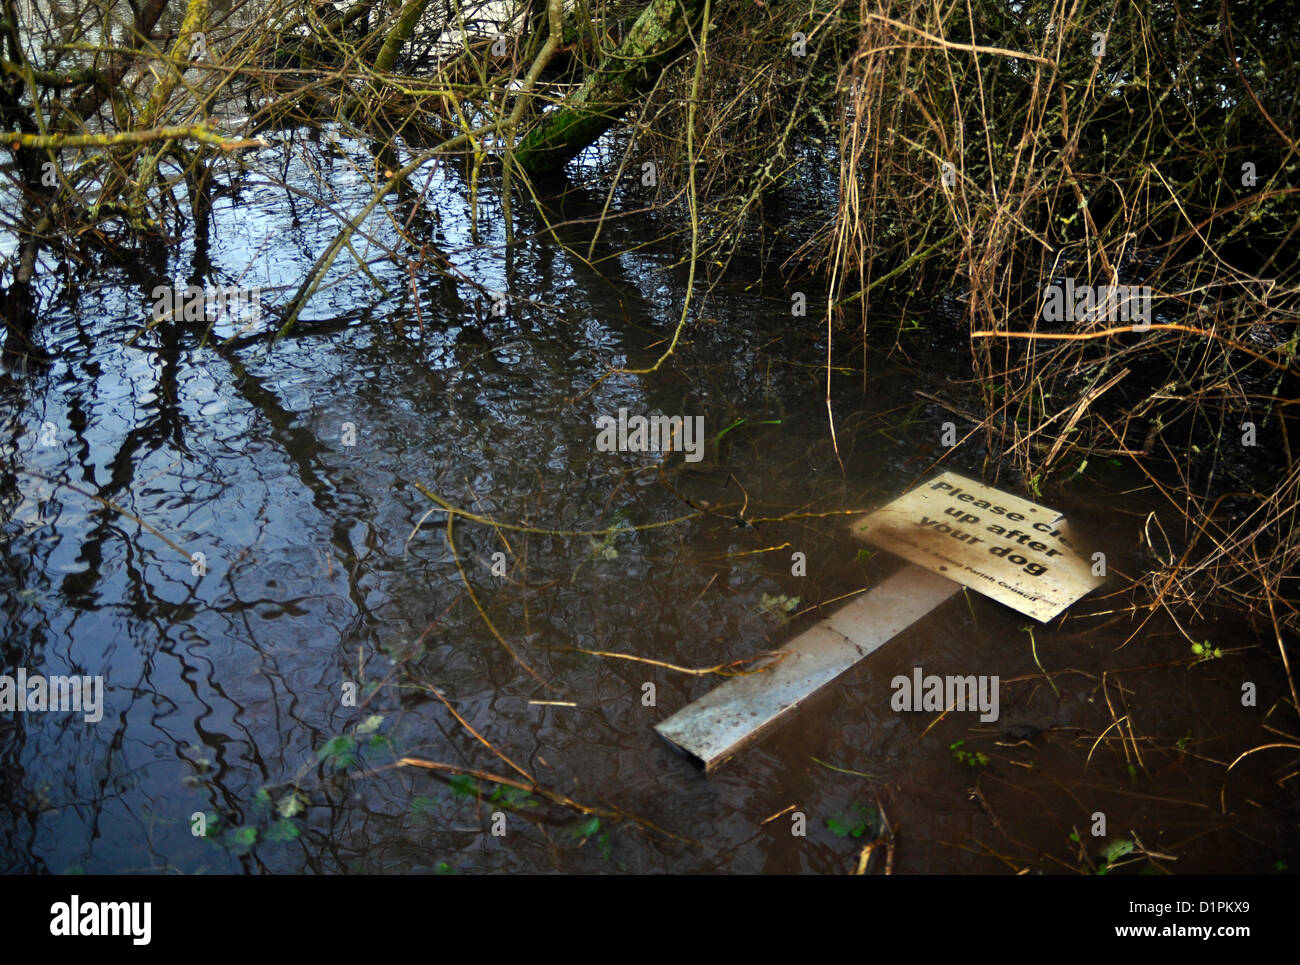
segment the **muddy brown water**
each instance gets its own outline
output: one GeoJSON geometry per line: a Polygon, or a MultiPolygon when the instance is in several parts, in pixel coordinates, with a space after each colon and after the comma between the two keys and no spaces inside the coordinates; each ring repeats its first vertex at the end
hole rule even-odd
{"type": "MultiPolygon", "coordinates": [[[[833,391],[842,471],[826,425],[821,324],[790,316],[790,291],[818,292],[751,257],[711,291],[698,287],[684,343],[658,374],[597,380],[611,367],[651,365],[680,313],[687,272],[644,220],[620,220],[604,228],[595,267],[544,237],[503,254],[499,220],[488,206],[480,245],[461,219],[466,188],[452,170],[436,174],[424,226],[474,286],[418,275],[379,261],[370,267],[395,294],[381,303],[364,275],[337,270],[290,337],[272,346],[253,328],[232,348],[179,323],[143,331],[155,285],[204,277],[260,287],[270,303],[286,299],[337,227],[330,215],[253,176],[219,199],[209,242],[45,279],[38,337],[57,360],[0,385],[0,600],[3,673],[103,675],[103,719],[58,712],[0,714],[0,868],[8,872],[847,872],[887,815],[894,873],[1090,871],[1106,846],[1134,836],[1160,857],[1122,870],[1271,872],[1296,860],[1294,783],[1265,752],[1224,773],[1235,756],[1296,726],[1275,709],[1285,687],[1267,635],[1239,621],[1182,622],[1225,654],[1193,664],[1187,641],[1167,616],[1140,626],[1105,587],[1051,626],[1034,626],[1037,668],[1023,616],[973,594],[959,594],[809,702],[783,726],[709,778],[655,736],[653,725],[721,681],[573,650],[608,651],[698,669],[773,650],[825,608],[901,565],[848,539],[843,509],[867,509],[901,492],[934,466],[946,411],[919,397],[970,378],[969,360],[941,299],[920,333],[871,353],[868,379],[847,356],[833,391]],[[700,462],[669,464],[680,493],[762,517],[811,514],[749,528],[717,515],[646,529],[693,511],[661,483],[650,454],[597,452],[595,419],[619,411],[703,417],[709,444],[700,462]],[[891,710],[891,679],[919,667],[927,674],[998,675],[1001,718],[891,710]],[[479,735],[557,794],[644,820],[600,818],[484,781],[395,766],[403,756],[517,777],[434,697],[435,688],[479,735]],[[419,486],[479,516],[553,532],[520,532],[460,518],[452,531],[419,486]],[[509,311],[494,315],[490,292],[510,290],[509,311]],[[1242,682],[1258,684],[1257,707],[1241,707],[1242,682]],[[525,670],[488,628],[483,615],[536,676],[525,670]],[[806,553],[806,576],[793,575],[792,553],[806,553]],[[560,533],[619,527],[605,537],[560,533]]],[[[1141,476],[1105,463],[1042,500],[1069,515],[1125,576],[1142,572],[1137,535],[1154,501],[1141,476]]],[[[308,178],[304,157],[326,170],[339,207],[365,201],[365,145],[298,138],[289,177],[308,178]]],[[[555,210],[580,222],[605,203],[601,184],[576,188],[555,210]]],[[[943,465],[976,476],[983,457],[976,445],[943,465]]],[[[563,236],[584,254],[590,230],[579,224],[563,236]]]]}

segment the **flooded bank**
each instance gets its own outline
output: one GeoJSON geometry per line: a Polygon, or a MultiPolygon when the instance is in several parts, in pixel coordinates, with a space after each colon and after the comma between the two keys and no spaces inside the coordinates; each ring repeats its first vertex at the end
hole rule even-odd
{"type": "MultiPolygon", "coordinates": [[[[588,223],[607,201],[600,187],[575,186],[551,204],[568,225],[552,237],[534,213],[517,213],[524,242],[508,248],[489,200],[476,238],[464,217],[469,188],[452,167],[431,174],[428,231],[451,271],[413,272],[380,256],[405,228],[375,216],[358,244],[367,272],[340,266],[288,337],[273,342],[274,316],[221,328],[151,315],[157,287],[219,280],[279,302],[298,285],[339,228],[334,214],[258,177],[231,176],[207,236],[44,279],[40,339],[52,359],[0,383],[3,665],[33,674],[103,678],[102,719],[47,709],[0,716],[0,852],[5,872],[847,872],[883,825],[893,834],[893,872],[1092,872],[1129,861],[1126,871],[1267,873],[1295,866],[1295,791],[1267,753],[1234,758],[1295,728],[1275,712],[1286,688],[1268,634],[1239,620],[1163,612],[1150,619],[1104,587],[1046,627],[971,593],[959,594],[808,703],[782,728],[708,779],[653,734],[653,725],[721,681],[672,668],[720,668],[769,650],[900,563],[849,538],[846,512],[871,509],[943,466],[978,478],[987,454],[977,442],[945,459],[944,425],[972,366],[939,294],[924,328],[898,318],[897,340],[872,341],[866,358],[839,353],[827,425],[825,326],[791,316],[791,291],[816,296],[815,282],[782,280],[778,255],[737,260],[715,286],[698,280],[682,341],[669,363],[649,375],[608,374],[654,366],[681,313],[688,274],[678,244],[652,242],[654,219],[615,218],[587,258],[588,223]],[[999,677],[1000,718],[892,710],[890,680],[915,671],[999,677]],[[620,413],[703,419],[700,460],[598,446],[599,420],[620,413]],[[441,772],[400,764],[406,758],[447,765],[441,772]]],[[[1141,473],[1110,459],[1041,494],[1131,579],[1151,563],[1140,537],[1161,505],[1141,473]]],[[[338,211],[357,211],[370,197],[367,145],[301,131],[281,145],[286,180],[328,184],[338,211]]]]}

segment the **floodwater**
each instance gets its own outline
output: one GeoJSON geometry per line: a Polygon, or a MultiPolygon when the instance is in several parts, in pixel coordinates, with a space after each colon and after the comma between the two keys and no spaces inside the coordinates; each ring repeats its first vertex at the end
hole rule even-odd
{"type": "MultiPolygon", "coordinates": [[[[1284,687],[1269,637],[1236,621],[1191,625],[1225,654],[1199,663],[1167,616],[1142,625],[1106,587],[1030,638],[1026,618],[979,596],[960,593],[799,709],[784,726],[708,777],[655,735],[652,726],[722,681],[584,649],[703,669],[771,651],[826,609],[901,565],[848,539],[846,510],[871,508],[936,470],[945,411],[915,392],[960,394],[971,372],[958,317],[942,298],[918,330],[878,339],[866,362],[842,352],[832,398],[839,455],[828,431],[817,281],[785,278],[754,250],[714,288],[698,282],[682,344],[656,374],[601,376],[654,364],[681,313],[687,273],[661,225],[645,214],[606,224],[590,261],[585,255],[608,185],[595,174],[552,202],[551,215],[571,222],[552,239],[525,205],[516,205],[521,243],[507,254],[491,191],[485,191],[478,244],[465,218],[467,185],[455,169],[437,169],[408,232],[454,265],[455,279],[382,258],[386,246],[420,257],[381,216],[354,242],[372,277],[341,261],[289,337],[272,344],[273,318],[150,324],[156,286],[195,283],[257,288],[267,306],[285,302],[339,226],[336,214],[274,184],[327,185],[336,212],[354,211],[369,198],[367,144],[296,133],[252,161],[267,176],[225,174],[209,237],[43,275],[37,339],[56,360],[0,379],[0,660],[5,674],[102,676],[102,719],[60,711],[0,713],[0,871],[49,873],[849,872],[886,817],[894,846],[873,856],[872,873],[1091,872],[1105,849],[1126,840],[1159,857],[1129,863],[1124,872],[1269,872],[1296,861],[1294,784],[1264,752],[1224,773],[1235,756],[1297,726],[1275,709],[1284,687]],[[663,483],[654,454],[598,451],[596,419],[619,411],[702,417],[708,443],[698,463],[669,459],[666,477],[683,497],[730,508],[702,516],[663,483]],[[998,675],[1002,717],[891,711],[890,680],[919,666],[927,674],[998,675]],[[512,762],[552,793],[607,812],[596,815],[482,779],[398,765],[406,757],[523,780],[512,762]],[[424,489],[466,512],[452,527],[424,489]],[[809,317],[791,318],[791,291],[808,294],[809,317]],[[1241,706],[1242,681],[1258,683],[1257,707],[1241,706]]],[[[1071,486],[1043,493],[1128,576],[1144,568],[1135,537],[1154,502],[1138,474],[1100,464],[1071,486]]],[[[976,476],[984,456],[975,444],[942,466],[976,476]]],[[[617,194],[613,211],[644,206],[631,188],[617,194]]]]}

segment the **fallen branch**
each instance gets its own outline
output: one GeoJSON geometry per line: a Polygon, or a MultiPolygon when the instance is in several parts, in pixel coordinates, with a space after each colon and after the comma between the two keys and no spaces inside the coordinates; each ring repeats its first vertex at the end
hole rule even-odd
{"type": "Polygon", "coordinates": [[[572,652],[595,656],[627,660],[660,667],[689,675],[702,676],[713,674],[726,677],[747,676],[768,671],[783,660],[788,654],[782,651],[745,658],[707,668],[689,668],[650,658],[614,652],[592,650],[576,647],[553,647],[548,649],[557,652],[572,652]],[[749,670],[733,670],[727,669],[764,659],[769,656],[775,658],[762,666],[749,670]]]}
{"type": "MultiPolygon", "coordinates": [[[[1290,371],[1290,364],[1276,362],[1236,341],[1213,331],[1177,323],[1159,323],[1155,324],[1120,326],[1090,332],[1076,333],[1048,333],[1017,331],[980,330],[971,332],[971,338],[1016,338],[1034,340],[1083,341],[1108,337],[1112,335],[1158,331],[1181,332],[1214,339],[1255,358],[1281,371],[1290,371]]],[[[1269,324],[1269,320],[1261,320],[1255,324],[1269,324]]]]}
{"type": "Polygon", "coordinates": [[[52,150],[93,147],[106,148],[143,144],[163,140],[190,139],[213,145],[227,151],[256,147],[269,147],[271,143],[262,138],[248,138],[229,140],[202,125],[188,125],[137,130],[107,134],[32,134],[8,133],[8,143],[13,149],[52,150]]]}

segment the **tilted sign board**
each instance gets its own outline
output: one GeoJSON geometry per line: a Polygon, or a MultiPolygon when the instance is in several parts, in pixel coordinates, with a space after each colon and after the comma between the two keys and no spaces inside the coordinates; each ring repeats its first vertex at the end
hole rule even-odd
{"type": "Polygon", "coordinates": [[[786,658],[760,673],[733,678],[655,726],[661,735],[712,770],[780,720],[806,699],[949,598],[962,584],[1044,622],[1103,582],[1071,544],[1068,528],[1059,513],[947,472],[853,524],[854,532],[911,563],[781,647],[786,658]]]}
{"type": "Polygon", "coordinates": [[[1101,576],[1094,576],[1091,562],[1080,557],[1069,537],[1069,528],[1060,513],[947,471],[853,524],[853,531],[872,544],[1046,623],[1070,604],[1104,582],[1101,576]]]}

